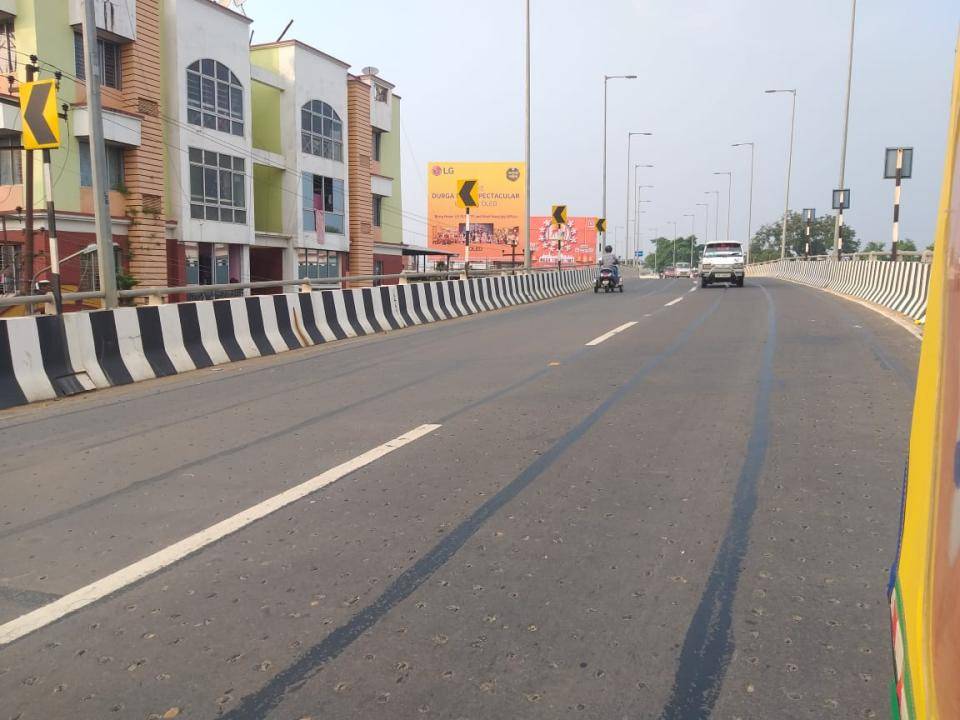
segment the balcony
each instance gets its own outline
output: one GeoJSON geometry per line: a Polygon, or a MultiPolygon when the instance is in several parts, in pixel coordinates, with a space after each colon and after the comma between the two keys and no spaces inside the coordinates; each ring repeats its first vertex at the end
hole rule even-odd
{"type": "MultiPolygon", "coordinates": [[[[109,110],[105,108],[103,112],[104,117],[103,128],[105,141],[127,147],[138,147],[141,143],[141,120],[136,116],[109,110]]],[[[73,108],[72,117],[72,134],[78,138],[85,138],[89,136],[89,112],[87,107],[79,106],[73,108]]]]}
{"type": "MultiPolygon", "coordinates": [[[[136,0],[93,0],[95,8],[96,23],[101,35],[119,42],[131,42],[136,40],[136,0]]],[[[69,0],[69,23],[77,28],[81,27],[83,16],[83,8],[81,0],[69,0]]],[[[0,0],[1,7],[8,0],[0,0]]]]}

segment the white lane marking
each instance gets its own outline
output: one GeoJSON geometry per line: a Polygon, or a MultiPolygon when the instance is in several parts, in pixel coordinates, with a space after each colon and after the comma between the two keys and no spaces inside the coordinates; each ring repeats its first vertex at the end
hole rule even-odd
{"type": "Polygon", "coordinates": [[[168,566],[314,492],[414,441],[440,428],[440,424],[424,424],[298,485],[261,502],[90,584],[0,626],[0,645],[8,644],[67,615],[157,572],[168,566]]]}
{"type": "Polygon", "coordinates": [[[680,302],[684,299],[683,296],[681,296],[665,304],[664,307],[669,307],[680,302]]]}
{"type": "Polygon", "coordinates": [[[619,333],[637,324],[637,321],[632,321],[624,324],[586,343],[586,346],[596,346],[619,333]]]}
{"type": "Polygon", "coordinates": [[[697,286],[694,286],[687,292],[691,293],[696,292],[697,288],[698,290],[697,286]]]}

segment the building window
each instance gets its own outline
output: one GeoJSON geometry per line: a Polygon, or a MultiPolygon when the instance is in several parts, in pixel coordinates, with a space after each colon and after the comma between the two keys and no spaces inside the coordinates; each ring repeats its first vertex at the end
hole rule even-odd
{"type": "Polygon", "coordinates": [[[372,214],[374,227],[381,227],[382,223],[382,208],[383,196],[373,195],[373,212],[372,214]]]}
{"type": "Polygon", "coordinates": [[[20,266],[20,245],[0,245],[0,294],[13,294],[17,292],[19,280],[20,266]]]}
{"type": "Polygon", "coordinates": [[[191,207],[191,218],[246,224],[247,214],[245,208],[245,159],[226,154],[189,147],[191,207]]]}
{"type": "MultiPolygon", "coordinates": [[[[123,150],[120,146],[106,144],[107,175],[110,189],[120,191],[125,189],[124,180],[124,171],[123,150]]],[[[81,187],[92,187],[92,167],[89,142],[84,141],[78,142],[80,165],[80,181],[81,187]]]]}
{"type": "Polygon", "coordinates": [[[298,279],[313,279],[311,280],[340,277],[340,265],[338,253],[324,250],[297,248],[298,260],[298,279]]]}
{"type": "Polygon", "coordinates": [[[212,59],[202,59],[191,64],[187,70],[187,118],[189,123],[206,128],[213,129],[239,136],[244,136],[243,89],[238,79],[226,65],[212,59]]]}
{"type": "Polygon", "coordinates": [[[303,173],[303,222],[305,231],[317,231],[317,215],[322,213],[324,231],[343,235],[345,231],[344,198],[344,184],[342,180],[307,173],[303,173]]]}
{"type": "MultiPolygon", "coordinates": [[[[117,43],[98,38],[97,43],[98,60],[100,67],[100,77],[102,85],[117,89],[121,88],[121,76],[120,47],[117,43]]],[[[81,33],[74,33],[75,45],[75,57],[76,75],[79,80],[85,80],[85,71],[83,39],[81,33]]]]}
{"type": "Polygon", "coordinates": [[[378,162],[381,160],[382,138],[383,132],[379,130],[373,130],[372,135],[372,159],[378,162]]]}
{"type": "Polygon", "coordinates": [[[374,85],[375,89],[375,97],[376,101],[385,103],[388,101],[389,93],[388,88],[377,85],[374,85]]]}
{"type": "Polygon", "coordinates": [[[16,74],[17,68],[17,62],[16,45],[13,21],[9,20],[0,23],[0,74],[7,75],[16,74]]]}
{"type": "Polygon", "coordinates": [[[303,106],[301,112],[301,135],[303,152],[341,162],[343,158],[343,131],[341,119],[329,104],[314,99],[303,106]]]}
{"type": "Polygon", "coordinates": [[[7,135],[0,135],[0,185],[16,185],[22,183],[21,166],[21,136],[17,133],[7,135]]]}

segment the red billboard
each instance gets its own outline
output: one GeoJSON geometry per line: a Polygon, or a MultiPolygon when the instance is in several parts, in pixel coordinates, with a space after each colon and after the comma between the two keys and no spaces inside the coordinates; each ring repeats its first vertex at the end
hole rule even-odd
{"type": "Polygon", "coordinates": [[[566,225],[557,229],[549,216],[531,216],[530,221],[530,241],[532,264],[541,267],[556,266],[558,259],[565,265],[576,264],[592,264],[596,262],[596,256],[598,236],[595,226],[596,217],[569,217],[566,225]]]}

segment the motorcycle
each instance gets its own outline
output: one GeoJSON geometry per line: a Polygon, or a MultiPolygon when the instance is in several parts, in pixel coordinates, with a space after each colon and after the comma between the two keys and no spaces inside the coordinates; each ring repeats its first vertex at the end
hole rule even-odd
{"type": "Polygon", "coordinates": [[[618,289],[621,293],[624,292],[622,275],[615,274],[613,270],[608,268],[604,268],[600,270],[595,282],[594,291],[596,294],[602,289],[606,292],[612,292],[618,289]]]}

